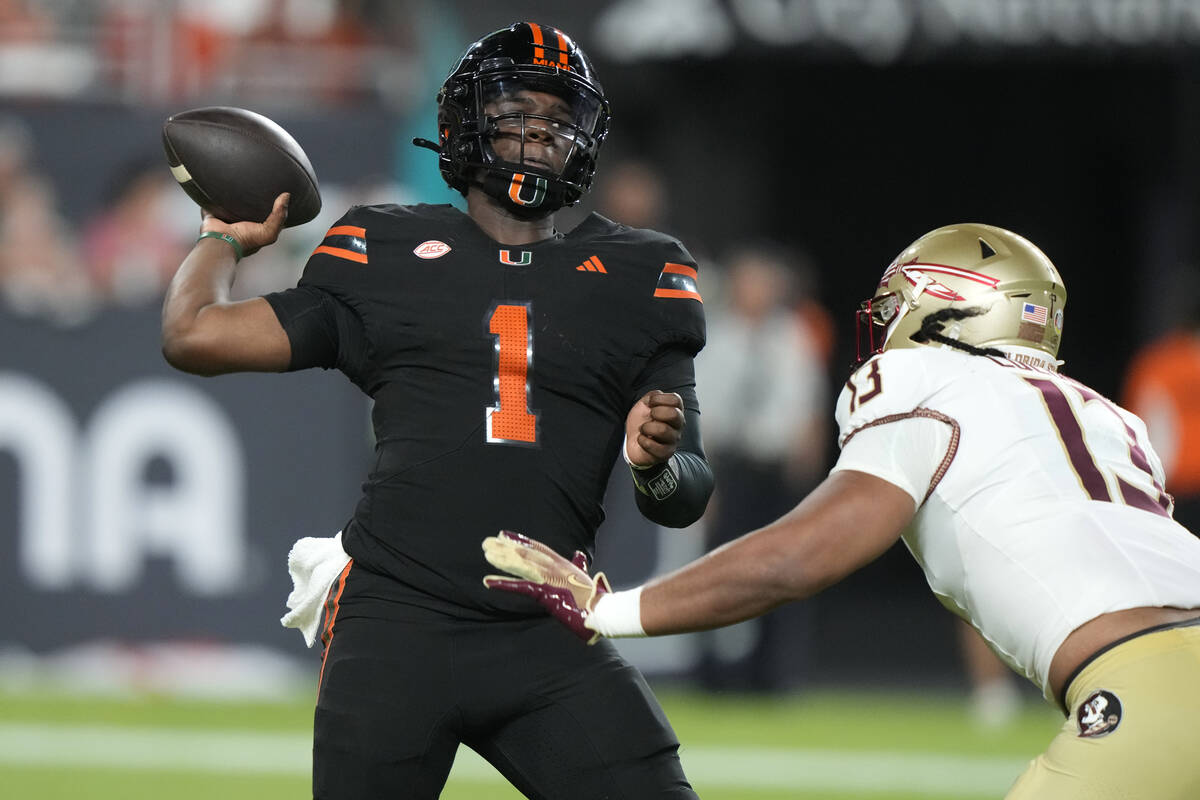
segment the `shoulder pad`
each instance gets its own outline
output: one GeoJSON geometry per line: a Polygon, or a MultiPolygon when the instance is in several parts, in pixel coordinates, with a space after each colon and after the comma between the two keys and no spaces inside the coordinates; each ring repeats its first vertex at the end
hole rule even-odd
{"type": "Polygon", "coordinates": [[[659,333],[651,335],[662,344],[678,344],[694,354],[704,347],[706,334],[703,301],[700,289],[697,263],[679,241],[658,233],[656,239],[649,239],[642,245],[653,282],[645,282],[650,312],[648,318],[653,321],[659,333]]]}
{"type": "Polygon", "coordinates": [[[403,226],[411,220],[436,217],[439,206],[404,206],[392,204],[353,206],[328,229],[306,264],[299,285],[319,287],[340,295],[351,293],[357,288],[363,288],[379,270],[371,270],[372,260],[381,240],[387,240],[399,226],[403,226]]]}
{"type": "Polygon", "coordinates": [[[635,246],[642,248],[683,249],[682,244],[674,237],[653,229],[632,227],[628,225],[611,220],[596,212],[592,212],[568,235],[574,239],[600,239],[617,246],[635,246]]]}
{"type": "Polygon", "coordinates": [[[652,351],[667,346],[678,345],[695,355],[705,344],[705,322],[696,261],[677,239],[656,230],[630,227],[610,220],[597,213],[593,213],[570,234],[576,241],[589,240],[606,250],[610,248],[622,250],[624,260],[633,266],[628,310],[633,317],[633,324],[642,330],[652,351]]]}
{"type": "Polygon", "coordinates": [[[323,289],[346,301],[369,294],[369,282],[375,270],[371,270],[371,232],[386,216],[386,207],[370,206],[354,206],[329,228],[322,240],[309,257],[298,285],[323,289]]]}
{"type": "Polygon", "coordinates": [[[856,430],[896,415],[906,415],[924,404],[954,373],[954,364],[939,364],[947,354],[955,359],[967,356],[924,348],[889,350],[863,363],[847,380],[837,401],[836,417],[839,427],[839,446],[856,430]]]}
{"type": "Polygon", "coordinates": [[[370,264],[371,255],[367,247],[367,228],[370,206],[355,205],[331,226],[310,257],[300,284],[313,283],[312,278],[322,275],[326,270],[345,269],[353,264],[370,264]]]}

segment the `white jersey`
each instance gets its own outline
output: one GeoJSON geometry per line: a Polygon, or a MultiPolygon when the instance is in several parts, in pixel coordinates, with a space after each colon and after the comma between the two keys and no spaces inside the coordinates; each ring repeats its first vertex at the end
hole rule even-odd
{"type": "Polygon", "coordinates": [[[842,453],[834,470],[850,469],[874,474],[908,491],[918,504],[917,514],[902,538],[924,571],[929,585],[945,606],[974,625],[1008,664],[1034,681],[1049,698],[1048,675],[1052,658],[1071,630],[1103,613],[1141,606],[1200,608],[1200,540],[1170,518],[1171,499],[1163,489],[1163,471],[1141,420],[1082,384],[1046,370],[1022,366],[1006,359],[971,355],[954,350],[922,347],[888,351],[863,364],[848,381],[836,404],[842,453]]]}

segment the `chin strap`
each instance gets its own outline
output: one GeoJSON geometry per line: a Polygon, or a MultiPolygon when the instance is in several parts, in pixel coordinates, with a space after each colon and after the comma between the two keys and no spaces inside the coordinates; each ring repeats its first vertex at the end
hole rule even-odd
{"type": "MultiPolygon", "coordinates": [[[[498,201],[516,216],[525,219],[538,219],[548,216],[566,205],[568,190],[563,181],[553,180],[527,172],[520,172],[518,168],[511,171],[505,170],[485,169],[483,179],[470,182],[482,189],[489,196],[498,201]]],[[[441,155],[442,147],[432,140],[416,137],[411,140],[413,145],[430,150],[441,155]]]]}
{"type": "Polygon", "coordinates": [[[482,180],[476,182],[487,195],[498,201],[516,216],[527,219],[537,219],[547,216],[566,205],[566,187],[561,181],[553,180],[531,173],[518,171],[507,165],[505,169],[485,169],[482,180]]]}

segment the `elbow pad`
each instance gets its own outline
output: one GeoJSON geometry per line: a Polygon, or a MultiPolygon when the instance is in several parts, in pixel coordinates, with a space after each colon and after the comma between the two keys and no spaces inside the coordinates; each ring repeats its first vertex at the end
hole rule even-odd
{"type": "Polygon", "coordinates": [[[680,528],[690,525],[702,516],[714,486],[714,479],[707,461],[697,454],[685,451],[677,451],[667,462],[640,470],[631,466],[637,506],[643,515],[652,521],[667,527],[680,528]]]}

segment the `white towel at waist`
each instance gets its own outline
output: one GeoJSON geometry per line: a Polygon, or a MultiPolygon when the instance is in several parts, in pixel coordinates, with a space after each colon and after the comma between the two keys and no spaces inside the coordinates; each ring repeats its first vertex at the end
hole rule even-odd
{"type": "Polygon", "coordinates": [[[294,586],[285,603],[290,611],[281,618],[281,624],[286,627],[299,629],[304,636],[307,646],[312,647],[315,641],[324,602],[333,583],[350,560],[342,547],[340,531],[336,536],[324,538],[304,537],[295,542],[288,555],[288,567],[294,586]]]}

